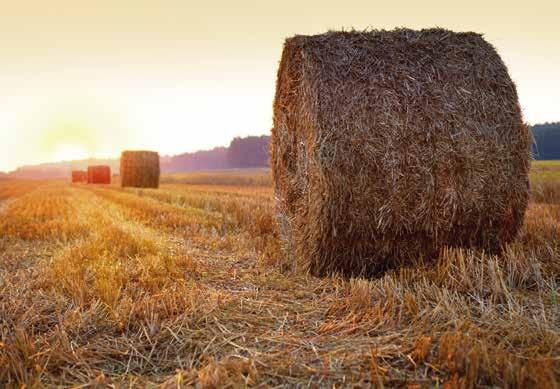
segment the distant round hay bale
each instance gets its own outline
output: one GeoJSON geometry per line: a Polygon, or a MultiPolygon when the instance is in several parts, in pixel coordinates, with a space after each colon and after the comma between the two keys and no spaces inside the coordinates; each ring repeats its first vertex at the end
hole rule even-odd
{"type": "Polygon", "coordinates": [[[87,181],[87,172],[85,171],[77,170],[73,170],[71,173],[72,183],[88,182],[87,181]]]}
{"type": "Polygon", "coordinates": [[[121,155],[120,165],[121,187],[128,187],[151,188],[159,188],[160,168],[160,161],[158,152],[146,151],[124,151],[121,155]]]}
{"type": "Polygon", "coordinates": [[[313,36],[296,36],[286,40],[278,72],[271,145],[271,162],[282,233],[298,262],[304,263],[313,274],[321,275],[337,272],[353,275],[373,275],[388,267],[426,257],[434,257],[443,246],[480,247],[495,251],[514,238],[522,223],[528,199],[531,140],[527,127],[523,122],[515,86],[495,49],[478,34],[453,32],[441,29],[421,30],[398,29],[393,31],[334,32],[313,36]]]}
{"type": "Polygon", "coordinates": [[[87,184],[111,184],[111,170],[109,166],[103,165],[98,165],[96,166],[89,166],[87,173],[87,184]]]}

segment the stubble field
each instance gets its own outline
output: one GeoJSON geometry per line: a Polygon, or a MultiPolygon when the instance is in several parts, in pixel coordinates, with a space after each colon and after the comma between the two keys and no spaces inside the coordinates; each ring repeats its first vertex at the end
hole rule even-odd
{"type": "Polygon", "coordinates": [[[560,379],[560,163],[533,163],[531,201],[520,237],[499,256],[455,249],[445,250],[437,261],[391,271],[375,279],[313,278],[287,260],[277,234],[272,190],[265,171],[165,176],[159,190],[122,189],[118,186],[72,185],[63,181],[0,181],[0,386],[75,386],[84,385],[236,387],[251,386],[361,386],[466,387],[485,386],[558,388],[560,379]]]}

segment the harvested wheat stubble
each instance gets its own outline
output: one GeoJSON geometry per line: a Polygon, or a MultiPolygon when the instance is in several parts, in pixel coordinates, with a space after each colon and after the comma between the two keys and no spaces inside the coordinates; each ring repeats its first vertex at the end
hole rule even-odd
{"type": "Polygon", "coordinates": [[[87,173],[87,184],[111,184],[111,171],[109,166],[103,165],[99,165],[97,166],[89,166],[87,173]]]}
{"type": "Polygon", "coordinates": [[[85,171],[77,170],[73,170],[71,173],[72,183],[88,182],[88,173],[85,171]]]}
{"type": "Polygon", "coordinates": [[[393,31],[331,32],[314,36],[296,36],[286,40],[278,73],[272,133],[271,162],[282,234],[297,263],[304,263],[312,273],[320,275],[336,272],[349,274],[374,275],[385,268],[420,258],[434,257],[443,246],[482,247],[494,251],[513,239],[522,224],[528,198],[528,172],[530,165],[530,135],[522,119],[515,86],[495,49],[478,34],[453,32],[441,29],[421,30],[398,29],[393,31]]]}
{"type": "Polygon", "coordinates": [[[121,187],[159,188],[160,168],[159,154],[157,152],[147,151],[124,151],[121,155],[120,165],[121,187]]]}

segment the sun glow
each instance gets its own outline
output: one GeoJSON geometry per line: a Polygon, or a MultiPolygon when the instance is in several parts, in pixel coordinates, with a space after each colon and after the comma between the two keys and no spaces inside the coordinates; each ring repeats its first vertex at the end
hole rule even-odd
{"type": "Polygon", "coordinates": [[[38,124],[27,128],[28,137],[30,141],[28,147],[37,155],[42,155],[42,162],[72,161],[90,158],[98,158],[117,157],[126,141],[130,136],[128,131],[122,128],[119,121],[103,107],[93,103],[87,104],[88,100],[77,98],[73,104],[61,104],[54,110],[39,114],[37,120],[38,124]]]}
{"type": "Polygon", "coordinates": [[[62,143],[64,144],[57,145],[52,154],[53,161],[66,161],[83,159],[87,158],[87,154],[85,150],[81,145],[70,143],[62,143]]]}

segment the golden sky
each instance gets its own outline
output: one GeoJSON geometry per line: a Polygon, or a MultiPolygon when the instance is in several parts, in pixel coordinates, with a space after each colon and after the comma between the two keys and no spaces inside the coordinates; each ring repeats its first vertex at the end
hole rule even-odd
{"type": "Polygon", "coordinates": [[[532,123],[559,120],[558,103],[560,99],[560,1],[543,0],[516,2],[510,0],[430,1],[317,1],[291,0],[275,1],[99,0],[86,2],[73,0],[3,1],[0,19],[0,170],[10,170],[20,165],[65,159],[118,156],[123,148],[144,148],[157,150],[162,154],[173,154],[226,144],[236,135],[263,134],[269,132],[277,66],[285,37],[297,34],[312,34],[343,28],[443,27],[459,31],[483,32],[487,40],[496,46],[517,85],[526,120],[532,123]]]}

